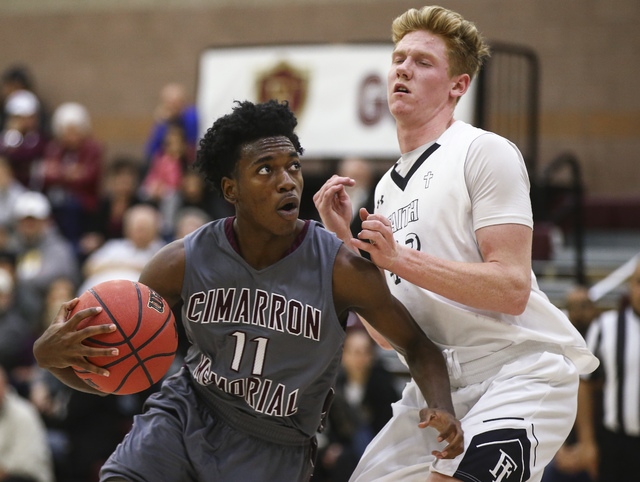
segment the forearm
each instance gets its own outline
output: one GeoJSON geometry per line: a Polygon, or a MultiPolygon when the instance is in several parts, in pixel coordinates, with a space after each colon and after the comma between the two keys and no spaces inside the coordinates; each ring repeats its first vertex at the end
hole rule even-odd
{"type": "Polygon", "coordinates": [[[577,438],[580,443],[593,445],[596,444],[594,409],[594,398],[593,382],[582,380],[581,379],[578,392],[578,407],[575,425],[577,438]]]}
{"type": "Polygon", "coordinates": [[[393,350],[394,348],[387,340],[384,336],[383,336],[368,323],[364,318],[359,315],[357,315],[363,325],[371,337],[379,346],[385,350],[393,350]]]}
{"type": "Polygon", "coordinates": [[[431,341],[427,341],[416,339],[407,350],[400,352],[405,358],[409,366],[410,373],[412,378],[417,384],[426,401],[429,408],[444,410],[455,416],[450,390],[450,383],[446,364],[441,352],[431,341]]]}
{"type": "Polygon", "coordinates": [[[453,301],[478,309],[516,315],[521,314],[526,306],[531,288],[530,272],[525,276],[521,267],[494,262],[458,262],[438,258],[423,252],[402,246],[398,246],[398,257],[389,270],[406,281],[445,297],[453,301]]]}

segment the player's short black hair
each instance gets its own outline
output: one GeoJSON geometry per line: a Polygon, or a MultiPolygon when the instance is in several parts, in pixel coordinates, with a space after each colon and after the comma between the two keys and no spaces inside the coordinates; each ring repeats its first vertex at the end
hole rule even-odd
{"type": "Polygon", "coordinates": [[[302,155],[303,149],[294,131],[298,121],[285,100],[282,104],[276,100],[270,100],[266,102],[255,104],[249,101],[236,101],[231,113],[218,118],[200,141],[196,161],[194,165],[203,175],[205,179],[217,192],[221,193],[221,181],[223,177],[232,177],[236,164],[240,157],[240,150],[244,145],[263,138],[283,136],[289,139],[298,153],[302,155]]]}

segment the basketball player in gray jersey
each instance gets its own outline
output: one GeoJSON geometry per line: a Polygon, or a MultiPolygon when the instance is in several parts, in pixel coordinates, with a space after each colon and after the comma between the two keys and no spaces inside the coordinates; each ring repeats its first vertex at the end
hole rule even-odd
{"type": "MultiPolygon", "coordinates": [[[[407,359],[412,374],[429,406],[414,418],[415,425],[436,432],[443,444],[432,453],[439,458],[450,458],[462,453],[463,437],[460,424],[454,416],[446,365],[440,351],[425,335],[402,304],[392,297],[379,268],[353,252],[318,223],[297,219],[303,183],[300,156],[303,150],[294,131],[297,121],[286,104],[270,101],[263,104],[239,103],[230,114],[217,120],[201,142],[196,166],[235,208],[235,217],[214,221],[162,249],[147,265],[139,280],[161,294],[172,307],[182,302],[182,319],[191,344],[183,369],[164,383],[160,392],[149,397],[143,414],[136,416],[131,430],[101,470],[101,480],[158,481],[237,480],[282,481],[308,480],[313,472],[315,437],[330,403],[341,357],[347,313],[354,311],[366,318],[407,359]]],[[[39,363],[69,385],[82,391],[93,391],[72,373],[74,365],[99,374],[104,370],[87,362],[85,356],[110,355],[109,350],[85,347],[80,340],[112,329],[107,325],[74,331],[79,321],[96,313],[94,308],[83,310],[65,322],[76,300],[64,304],[56,320],[33,348],[39,363]]]]}

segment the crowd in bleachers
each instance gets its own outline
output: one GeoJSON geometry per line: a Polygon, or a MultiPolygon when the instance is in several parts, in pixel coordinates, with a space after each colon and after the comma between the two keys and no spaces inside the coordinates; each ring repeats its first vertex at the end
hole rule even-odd
{"type": "Polygon", "coordinates": [[[146,262],[166,243],[181,237],[210,220],[231,214],[230,207],[205,188],[203,179],[191,168],[195,158],[198,123],[196,108],[187,102],[182,85],[171,83],[162,89],[152,128],[138,156],[107,155],[108,147],[94,135],[90,108],[71,100],[50,108],[37,94],[28,69],[18,65],[3,72],[0,114],[0,375],[0,481],[87,481],[96,480],[98,468],[122,438],[148,392],[132,396],[97,397],[72,390],[35,366],[31,345],[54,318],[62,302],[72,299],[97,283],[111,279],[137,279],[146,262]],[[5,458],[4,442],[14,447],[23,436],[29,436],[38,460],[48,459],[50,463],[22,463],[29,456],[5,458]],[[35,428],[8,433],[5,418],[12,416],[15,400],[29,401],[37,420],[21,418],[15,425],[35,428]]]}

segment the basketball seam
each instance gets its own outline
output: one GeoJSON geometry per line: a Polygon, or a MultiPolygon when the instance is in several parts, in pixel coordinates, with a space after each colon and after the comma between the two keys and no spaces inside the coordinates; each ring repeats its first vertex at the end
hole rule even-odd
{"type": "MultiPolygon", "coordinates": [[[[135,329],[131,336],[127,336],[109,309],[96,292],[92,289],[89,290],[104,309],[106,313],[116,326],[118,331],[123,336],[123,342],[130,348],[130,353],[111,364],[104,365],[104,369],[112,366],[132,356],[136,358],[137,362],[122,380],[121,383],[112,393],[117,393],[122,387],[127,380],[132,371],[139,367],[141,367],[147,379],[150,387],[153,383],[153,379],[143,361],[137,352],[149,343],[158,334],[157,333],[142,345],[136,349],[131,341],[132,337],[137,333],[142,322],[142,296],[138,283],[132,282],[136,289],[138,297],[138,318],[135,329]]],[[[96,343],[96,340],[91,341],[96,343]]]]}

